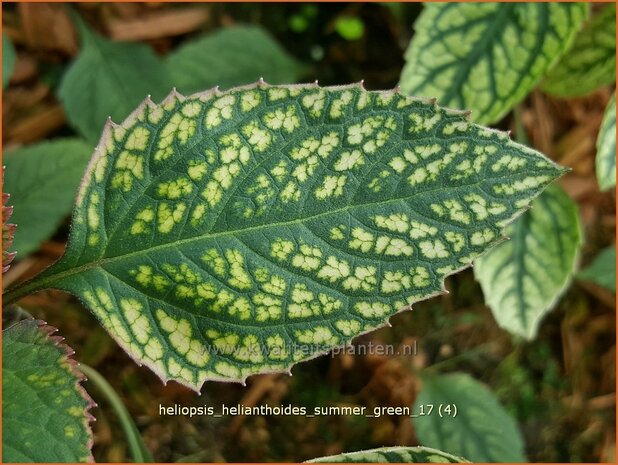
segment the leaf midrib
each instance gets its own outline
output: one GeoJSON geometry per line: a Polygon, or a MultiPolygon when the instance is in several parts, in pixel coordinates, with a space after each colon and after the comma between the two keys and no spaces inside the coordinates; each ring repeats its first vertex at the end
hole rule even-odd
{"type": "MultiPolygon", "coordinates": [[[[9,303],[30,293],[51,287],[56,282],[73,275],[95,268],[102,268],[104,264],[111,263],[150,252],[168,249],[190,243],[212,238],[232,236],[258,230],[299,224],[325,216],[334,215],[342,212],[360,208],[366,208],[372,205],[382,205],[403,200],[411,199],[419,195],[446,190],[455,190],[479,185],[484,182],[492,182],[510,178],[510,173],[502,176],[482,178],[472,183],[463,184],[457,187],[443,186],[437,186],[433,189],[417,192],[405,197],[390,198],[386,200],[346,206],[300,219],[257,225],[242,229],[235,229],[195,236],[158,245],[145,249],[101,259],[54,273],[54,268],[63,266],[62,258],[51,266],[48,270],[49,274],[33,280],[6,292],[2,297],[9,303]]],[[[524,209],[520,209],[510,220],[512,222],[523,213],[524,209]]]]}

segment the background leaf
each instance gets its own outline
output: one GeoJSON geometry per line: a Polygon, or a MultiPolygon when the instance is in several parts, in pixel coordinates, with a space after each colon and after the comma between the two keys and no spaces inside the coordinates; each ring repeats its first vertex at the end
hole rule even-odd
{"type": "Polygon", "coordinates": [[[13,73],[14,65],[16,57],[14,48],[9,38],[3,33],[2,36],[2,87],[5,88],[9,82],[10,79],[13,73]]]}
{"type": "Polygon", "coordinates": [[[157,57],[149,46],[138,43],[113,42],[90,30],[78,16],[74,15],[81,39],[81,48],[79,54],[63,76],[59,89],[59,97],[63,104],[69,122],[89,141],[96,142],[108,117],[118,120],[124,119],[148,94],[157,99],[162,98],[171,88],[171,79],[162,61],[157,57]]]}
{"type": "Polygon", "coordinates": [[[37,249],[41,243],[53,234],[62,220],[70,213],[80,180],[92,152],[92,147],[80,139],[68,138],[44,142],[5,152],[2,159],[6,167],[4,190],[11,193],[11,199],[14,209],[12,220],[19,228],[14,240],[13,248],[23,257],[37,249]]]}
{"type": "Polygon", "coordinates": [[[219,86],[225,89],[255,81],[261,77],[273,84],[296,82],[303,73],[305,68],[285,51],[263,28],[252,26],[235,26],[219,30],[209,35],[197,39],[182,46],[166,58],[166,65],[172,77],[174,86],[185,93],[193,93],[210,87],[219,86]]]}
{"type": "MultiPolygon", "coordinates": [[[[448,450],[452,453],[464,457],[474,462],[526,462],[522,437],[513,418],[502,406],[488,387],[463,373],[433,376],[424,376],[420,393],[415,402],[415,411],[419,412],[419,406],[430,404],[434,406],[433,414],[417,417],[413,421],[417,437],[423,444],[443,450],[448,450]],[[457,415],[440,417],[437,412],[438,404],[447,405],[457,405],[457,415]]],[[[429,410],[425,407],[425,413],[429,410]]]]}
{"type": "Polygon", "coordinates": [[[400,86],[407,94],[438,98],[441,104],[449,107],[470,109],[475,120],[481,123],[492,123],[497,121],[526,96],[570,45],[588,11],[588,5],[581,3],[454,3],[426,3],[415,25],[415,34],[406,53],[406,64],[402,72],[400,86]]]}
{"type": "Polygon", "coordinates": [[[76,362],[69,357],[74,352],[61,342],[62,338],[50,335],[57,330],[39,321],[31,319],[20,321],[2,332],[2,413],[3,433],[2,456],[3,462],[80,462],[91,461],[92,434],[89,423],[92,418],[88,411],[94,404],[80,384],[84,376],[76,369],[76,362]]]}
{"type": "Polygon", "coordinates": [[[307,463],[467,463],[467,460],[452,455],[435,449],[420,446],[418,447],[387,447],[323,457],[307,461],[307,463]]]}
{"type": "Polygon", "coordinates": [[[469,265],[474,258],[499,241],[503,227],[564,170],[535,151],[511,141],[506,134],[468,123],[462,113],[440,108],[435,103],[390,92],[368,92],[357,85],[329,88],[314,85],[268,86],[260,83],[225,93],[211,91],[185,98],[173,92],[159,107],[147,101],[120,126],[109,124],[82,183],[76,206],[71,237],[64,257],[32,282],[4,296],[7,303],[37,288],[57,287],[79,295],[127,352],[165,379],[173,379],[197,389],[208,379],[241,381],[251,374],[286,370],[299,361],[311,358],[383,324],[388,317],[410,304],[443,292],[443,278],[469,265]]]}
{"type": "Polygon", "coordinates": [[[542,86],[544,91],[556,96],[567,97],[583,96],[602,86],[612,84],[616,79],[616,4],[607,4],[600,12],[591,18],[577,35],[571,48],[551,70],[545,79],[542,86]]]}
{"type": "Polygon", "coordinates": [[[580,272],[578,273],[577,277],[584,280],[593,282],[616,293],[616,247],[613,245],[605,249],[598,254],[590,265],[580,272]]]}
{"type": "Polygon", "coordinates": [[[568,286],[576,268],[582,239],[579,215],[577,205],[557,186],[551,186],[533,202],[532,207],[508,228],[507,234],[511,239],[475,261],[474,273],[482,288],[486,301],[500,326],[512,333],[531,339],[535,337],[540,323],[545,314],[553,308],[558,299],[568,286]]]}
{"type": "Polygon", "coordinates": [[[607,190],[616,185],[616,98],[614,93],[607,106],[598,136],[596,144],[597,153],[596,158],[596,169],[597,181],[601,190],[607,190]]]}

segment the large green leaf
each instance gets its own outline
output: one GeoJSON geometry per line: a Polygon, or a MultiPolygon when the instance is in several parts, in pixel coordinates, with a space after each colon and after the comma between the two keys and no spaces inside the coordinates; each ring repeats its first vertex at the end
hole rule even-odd
{"type": "Polygon", "coordinates": [[[582,239],[581,227],[577,205],[557,186],[551,186],[532,203],[532,208],[523,215],[508,228],[507,233],[511,240],[500,245],[475,261],[474,273],[482,287],[485,299],[491,309],[498,324],[510,332],[531,339],[535,337],[542,318],[553,308],[561,294],[566,290],[575,271],[582,239]]]}
{"type": "Polygon", "coordinates": [[[616,248],[614,244],[600,252],[589,266],[578,273],[577,277],[584,280],[593,282],[614,292],[616,292],[616,248]]]}
{"type": "Polygon", "coordinates": [[[469,463],[464,459],[432,448],[420,447],[387,447],[323,457],[307,461],[307,463],[469,463]]]}
{"type": "Polygon", "coordinates": [[[73,220],[73,230],[65,256],[33,282],[5,295],[8,302],[44,286],[64,289],[81,297],[120,344],[137,360],[149,366],[164,379],[173,379],[197,389],[208,379],[243,380],[250,374],[287,370],[294,364],[345,343],[355,336],[384,324],[388,317],[412,303],[443,292],[443,278],[469,265],[474,258],[500,240],[502,228],[563,170],[537,152],[511,141],[506,134],[471,124],[462,113],[443,109],[431,102],[390,92],[367,92],[358,85],[322,89],[316,85],[271,86],[261,83],[223,93],[213,90],[186,98],[174,92],[159,106],[147,100],[120,126],[109,123],[82,182],[73,220]]]}
{"type": "Polygon", "coordinates": [[[92,149],[90,145],[76,138],[66,138],[37,144],[5,152],[3,156],[6,172],[4,189],[11,194],[11,199],[14,209],[12,221],[18,225],[20,231],[15,235],[13,247],[22,257],[35,250],[54,233],[60,223],[71,211],[80,180],[87,165],[92,149]]]}
{"type": "Polygon", "coordinates": [[[292,57],[262,28],[253,26],[236,26],[222,29],[183,45],[166,59],[166,65],[173,79],[173,85],[183,92],[190,93],[216,86],[226,89],[256,80],[261,77],[274,84],[296,82],[303,72],[304,67],[292,57]]]}
{"type": "Polygon", "coordinates": [[[470,109],[475,120],[482,123],[496,122],[529,93],[558,58],[568,47],[588,12],[588,6],[583,3],[543,3],[539,2],[509,3],[452,3],[427,3],[415,25],[415,34],[406,53],[406,64],[403,70],[400,83],[403,91],[410,94],[438,98],[442,105],[470,109]]]}
{"type": "Polygon", "coordinates": [[[14,48],[9,38],[3,33],[2,36],[2,88],[5,88],[9,81],[12,75],[15,61],[16,57],[14,48]]]}
{"type": "Polygon", "coordinates": [[[415,402],[415,411],[420,412],[422,405],[425,415],[417,417],[413,421],[417,437],[421,443],[465,457],[473,462],[525,462],[523,441],[515,421],[501,405],[490,389],[485,385],[462,373],[423,377],[421,391],[415,402]],[[450,406],[450,416],[446,415],[447,406],[450,406]]]}
{"type": "Polygon", "coordinates": [[[602,86],[615,82],[616,78],[616,4],[609,4],[589,21],[576,37],[572,47],[550,72],[543,82],[543,90],[554,95],[562,97],[571,97],[584,95],[602,86]]]}
{"type": "Polygon", "coordinates": [[[599,186],[601,190],[607,190],[616,185],[616,98],[614,93],[607,106],[598,136],[596,144],[597,153],[596,158],[596,173],[599,186]]]}
{"type": "Polygon", "coordinates": [[[81,49],[76,59],[70,66],[63,77],[59,89],[59,97],[63,104],[69,122],[88,140],[95,141],[100,135],[106,120],[110,117],[117,120],[123,120],[148,94],[157,99],[162,98],[171,86],[171,79],[164,64],[146,44],[113,42],[88,29],[85,23],[76,14],[74,16],[81,38],[81,49]]]}
{"type": "Polygon", "coordinates": [[[30,319],[20,321],[2,332],[2,462],[82,462],[91,461],[92,434],[89,423],[92,418],[88,411],[94,404],[80,384],[84,376],[76,369],[76,363],[69,356],[74,352],[61,342],[62,338],[50,335],[56,330],[39,321],[30,319]]]}

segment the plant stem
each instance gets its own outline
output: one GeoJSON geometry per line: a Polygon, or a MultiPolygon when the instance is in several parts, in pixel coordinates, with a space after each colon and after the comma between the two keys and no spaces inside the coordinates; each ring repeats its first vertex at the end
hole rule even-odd
{"type": "Polygon", "coordinates": [[[118,395],[113,388],[101,374],[91,367],[87,365],[81,364],[79,368],[104,396],[115,412],[125,433],[132,458],[135,463],[150,463],[154,461],[151,455],[145,446],[138,430],[129,413],[118,395]]]}
{"type": "Polygon", "coordinates": [[[36,275],[33,279],[32,279],[16,285],[11,287],[5,292],[2,295],[2,306],[6,306],[18,302],[22,298],[28,295],[38,291],[42,290],[47,287],[44,282],[43,285],[36,275]]]}

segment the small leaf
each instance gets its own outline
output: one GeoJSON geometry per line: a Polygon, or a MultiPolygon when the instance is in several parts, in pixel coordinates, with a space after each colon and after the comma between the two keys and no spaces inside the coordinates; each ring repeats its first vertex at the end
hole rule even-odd
{"type": "Polygon", "coordinates": [[[16,56],[14,48],[9,38],[3,33],[2,36],[2,88],[4,89],[8,84],[11,77],[13,73],[16,56]]]}
{"type": "Polygon", "coordinates": [[[600,87],[615,82],[616,78],[616,4],[608,4],[601,12],[592,17],[576,37],[573,45],[546,77],[542,86],[544,91],[559,97],[573,97],[585,95],[600,87]]]}
{"type": "Polygon", "coordinates": [[[21,321],[2,331],[2,422],[3,426],[2,443],[2,462],[92,462],[92,434],[89,424],[92,418],[88,411],[94,404],[80,384],[84,378],[77,368],[76,362],[70,357],[74,352],[57,336],[50,336],[57,330],[39,321],[31,319],[21,321]]]}
{"type": "Polygon", "coordinates": [[[84,137],[91,141],[96,141],[99,136],[108,117],[119,119],[125,118],[145,96],[150,94],[156,99],[163,97],[171,85],[171,79],[163,63],[147,45],[134,43],[113,42],[90,30],[79,16],[73,15],[81,38],[81,50],[75,61],[70,66],[63,77],[59,87],[59,97],[63,104],[69,121],[84,137]]]}
{"type": "Polygon", "coordinates": [[[8,151],[3,154],[3,160],[7,168],[5,183],[6,190],[12,194],[11,200],[15,209],[12,219],[19,227],[19,234],[15,236],[14,247],[22,257],[34,251],[55,232],[62,220],[70,213],[81,177],[85,169],[92,150],[90,145],[77,138],[66,138],[36,144],[8,151]]]}
{"type": "Polygon", "coordinates": [[[423,377],[421,391],[415,402],[415,411],[419,412],[422,405],[425,413],[429,412],[429,405],[433,406],[432,413],[417,417],[413,421],[416,434],[421,443],[464,457],[474,462],[526,462],[521,434],[514,419],[502,406],[489,388],[485,385],[462,373],[423,377]],[[438,409],[450,406],[451,415],[438,415],[438,409]]]}
{"type": "Polygon", "coordinates": [[[590,281],[614,292],[616,292],[616,247],[613,245],[605,249],[598,254],[590,265],[580,272],[578,273],[577,277],[583,280],[590,281]]]}
{"type": "Polygon", "coordinates": [[[470,463],[466,460],[435,449],[420,446],[418,447],[387,447],[323,457],[307,461],[306,463],[470,463]]]}
{"type": "Polygon", "coordinates": [[[567,288],[576,269],[582,238],[581,227],[577,205],[557,186],[551,186],[533,202],[532,208],[510,226],[506,232],[510,239],[475,261],[474,273],[481,285],[487,302],[499,325],[510,332],[531,339],[535,338],[541,320],[555,305],[558,299],[567,288]]]}
{"type": "Polygon", "coordinates": [[[253,26],[236,26],[219,30],[212,34],[197,39],[182,46],[166,58],[166,65],[172,75],[174,86],[186,93],[190,93],[216,86],[226,89],[263,78],[275,84],[294,82],[304,73],[304,67],[292,57],[262,28],[253,26]]]}
{"type": "Polygon", "coordinates": [[[597,152],[596,159],[596,173],[599,186],[602,191],[607,190],[616,185],[616,98],[614,93],[611,98],[606,109],[596,143],[597,152]]]}
{"type": "MultiPolygon", "coordinates": [[[[16,225],[9,222],[13,212],[13,206],[6,205],[11,195],[2,191],[2,269],[2,273],[7,272],[17,252],[8,252],[12,248],[16,227],[16,225]]],[[[4,179],[5,167],[4,166],[2,171],[3,185],[3,191],[5,186],[4,179]]]]}
{"type": "Polygon", "coordinates": [[[205,380],[241,381],[251,374],[281,371],[384,324],[388,317],[416,302],[443,292],[444,277],[468,266],[475,257],[500,241],[502,229],[563,170],[539,153],[511,141],[506,134],[469,123],[461,112],[443,109],[433,102],[389,92],[367,92],[358,85],[324,88],[315,85],[269,86],[261,82],[224,93],[213,90],[187,97],[172,93],[160,106],[146,100],[121,126],[109,123],[87,170],[77,200],[66,256],[33,281],[4,295],[7,303],[44,286],[60,288],[79,296],[127,351],[166,380],[171,378],[198,390],[205,380]]]}
{"type": "Polygon", "coordinates": [[[406,64],[403,70],[400,83],[403,91],[410,94],[438,98],[441,104],[452,107],[470,109],[475,120],[481,123],[492,123],[497,121],[526,96],[570,45],[588,11],[588,5],[584,3],[453,3],[426,3],[415,25],[415,34],[406,53],[406,64]]]}

